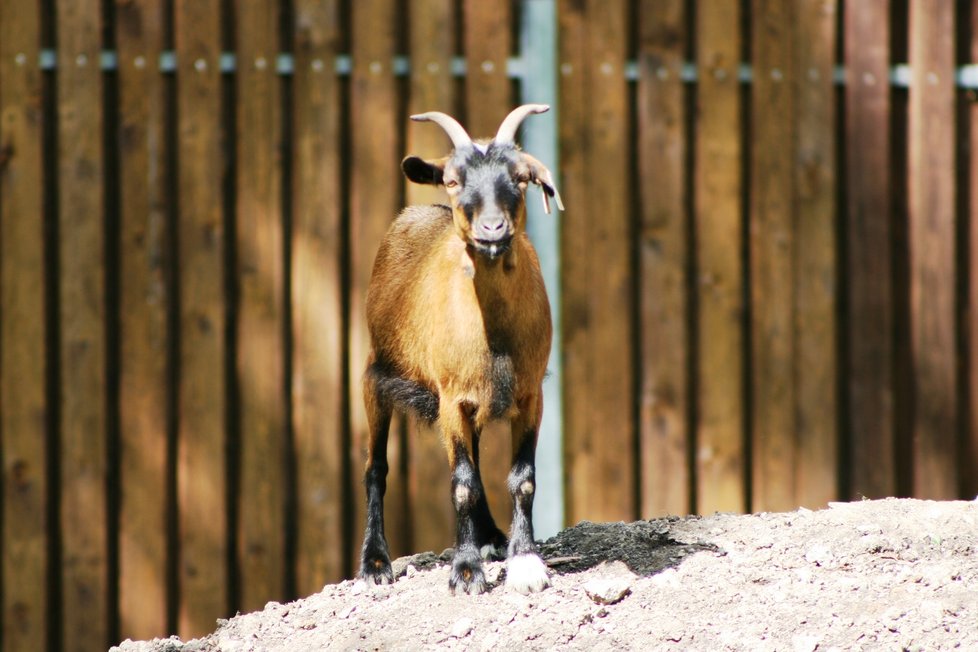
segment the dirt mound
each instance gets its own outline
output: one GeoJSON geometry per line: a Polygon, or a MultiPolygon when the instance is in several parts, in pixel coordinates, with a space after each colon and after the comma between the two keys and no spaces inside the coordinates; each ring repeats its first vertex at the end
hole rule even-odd
{"type": "Polygon", "coordinates": [[[175,639],[126,643],[112,649],[127,652],[182,652],[224,650],[549,650],[553,649],[614,650],[632,649],[775,650],[978,649],[978,502],[937,502],[889,499],[830,505],[826,510],[770,514],[672,518],[630,523],[582,523],[543,543],[542,550],[552,571],[552,587],[529,597],[505,589],[505,563],[491,562],[486,569],[493,588],[482,596],[451,596],[447,589],[450,553],[417,555],[394,562],[398,580],[391,586],[370,587],[354,580],[327,586],[320,593],[287,605],[271,603],[262,611],[220,622],[217,631],[205,638],[186,642],[175,639]]]}

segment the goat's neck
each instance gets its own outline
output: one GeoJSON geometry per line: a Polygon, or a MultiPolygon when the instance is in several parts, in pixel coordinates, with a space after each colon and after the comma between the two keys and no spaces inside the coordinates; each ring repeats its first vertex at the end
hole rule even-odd
{"type": "Polygon", "coordinates": [[[465,271],[471,278],[487,330],[493,330],[497,328],[505,328],[511,318],[509,306],[517,297],[520,273],[517,263],[519,257],[516,250],[519,243],[514,242],[513,247],[505,254],[496,259],[489,259],[470,250],[466,252],[466,264],[471,266],[465,271]]]}

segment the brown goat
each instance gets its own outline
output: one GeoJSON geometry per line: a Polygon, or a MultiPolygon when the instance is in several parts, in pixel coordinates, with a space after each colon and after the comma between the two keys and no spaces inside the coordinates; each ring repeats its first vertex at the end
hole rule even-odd
{"type": "Polygon", "coordinates": [[[535,489],[535,450],[542,413],[542,388],[552,336],[550,310],[537,256],[525,231],[525,191],[530,182],[542,186],[547,213],[551,196],[563,210],[549,171],[540,162],[514,145],[515,131],[526,116],[548,110],[545,105],[523,105],[509,114],[492,140],[473,142],[457,120],[438,112],[412,116],[414,120],[435,122],[449,134],[455,148],[449,156],[432,161],[410,156],[401,163],[405,174],[412,182],[445,186],[451,204],[409,207],[395,219],[378,251],[367,295],[367,317],[372,347],[362,385],[369,426],[368,457],[366,467],[367,519],[359,577],[383,584],[394,581],[383,526],[383,498],[386,487],[388,430],[393,409],[410,412],[439,426],[452,471],[452,498],[457,514],[456,545],[449,585],[452,592],[481,593],[487,589],[481,558],[496,554],[508,543],[489,511],[479,471],[479,435],[489,420],[507,418],[512,426],[512,467],[507,482],[515,505],[507,554],[507,585],[523,593],[542,590],[550,582],[533,538],[532,506],[535,489]]]}

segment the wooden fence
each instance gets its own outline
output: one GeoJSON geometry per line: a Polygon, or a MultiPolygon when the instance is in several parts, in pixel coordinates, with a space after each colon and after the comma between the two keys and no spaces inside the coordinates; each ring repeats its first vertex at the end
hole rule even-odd
{"type": "MultiPolygon", "coordinates": [[[[440,193],[403,184],[397,162],[408,152],[437,156],[449,147],[439,129],[407,123],[412,112],[436,109],[457,113],[475,134],[489,134],[513,105],[534,93],[520,45],[540,28],[523,21],[528,6],[553,0],[490,3],[477,0],[0,0],[0,458],[2,462],[2,650],[99,650],[122,638],[209,632],[216,618],[309,593],[352,573],[362,526],[360,475],[364,426],[358,383],[366,352],[363,297],[375,249],[392,217],[405,202],[438,201],[440,193]]],[[[789,509],[866,496],[974,497],[978,488],[978,296],[978,109],[975,104],[978,16],[972,3],[937,0],[557,0],[558,49],[548,69],[560,84],[556,111],[533,121],[557,120],[559,160],[550,160],[568,209],[559,219],[561,432],[565,521],[630,519],[672,513],[789,509]]],[[[436,438],[402,422],[392,437],[387,529],[394,554],[450,546],[453,529],[447,470],[436,438]]],[[[505,436],[488,436],[483,457],[494,512],[507,514],[505,436]]]]}

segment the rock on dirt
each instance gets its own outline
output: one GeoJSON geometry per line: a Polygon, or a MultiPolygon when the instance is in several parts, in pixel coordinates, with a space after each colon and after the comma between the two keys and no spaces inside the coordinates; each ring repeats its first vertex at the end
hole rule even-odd
{"type": "Polygon", "coordinates": [[[490,592],[477,596],[452,596],[447,589],[449,554],[426,553],[397,561],[399,578],[393,585],[372,587],[352,581],[326,586],[320,593],[287,605],[270,604],[265,610],[222,621],[212,635],[186,642],[176,639],[121,643],[118,652],[185,652],[286,650],[788,650],[803,652],[838,650],[978,650],[978,502],[936,502],[900,499],[831,504],[819,511],[657,519],[632,523],[580,523],[542,544],[541,549],[551,569],[552,587],[529,597],[506,590],[504,562],[489,562],[490,592]]]}

